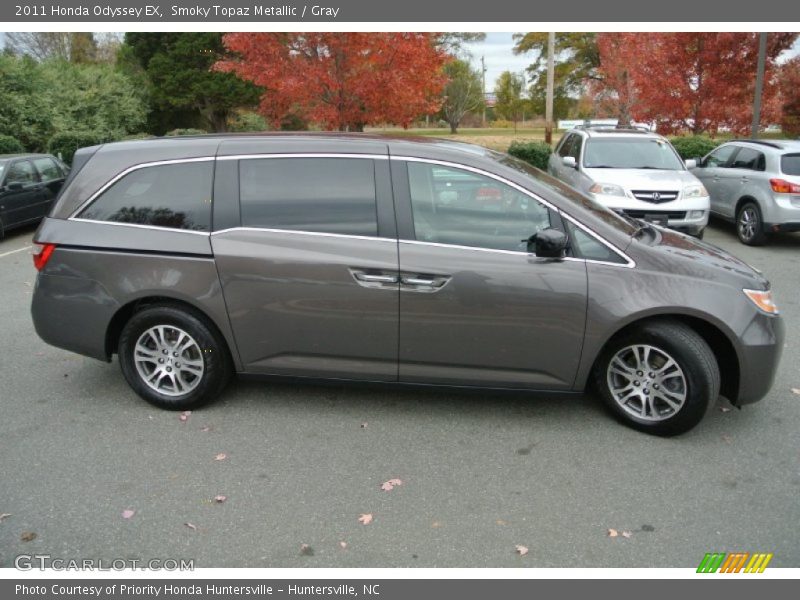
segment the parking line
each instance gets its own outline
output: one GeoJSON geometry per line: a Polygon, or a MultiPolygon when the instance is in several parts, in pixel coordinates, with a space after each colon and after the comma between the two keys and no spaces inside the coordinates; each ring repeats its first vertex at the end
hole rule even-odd
{"type": "Polygon", "coordinates": [[[3,253],[0,253],[0,258],[13,254],[27,250],[31,250],[32,246],[26,246],[21,248],[3,253]]]}

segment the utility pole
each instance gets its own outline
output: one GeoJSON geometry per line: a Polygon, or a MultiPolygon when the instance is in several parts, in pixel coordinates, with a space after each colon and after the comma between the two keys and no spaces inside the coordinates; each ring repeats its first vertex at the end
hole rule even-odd
{"type": "Polygon", "coordinates": [[[759,136],[763,83],[765,68],[767,41],[767,33],[763,32],[759,34],[759,48],[754,100],[753,109],[753,117],[751,131],[751,138],[755,139],[759,136]]]}
{"type": "Polygon", "coordinates": [[[482,85],[483,101],[482,122],[482,126],[485,127],[486,125],[486,77],[485,57],[481,56],[482,85]]]}
{"type": "Polygon", "coordinates": [[[555,36],[555,32],[548,32],[548,39],[547,76],[546,96],[545,135],[545,143],[552,145],[553,121],[553,105],[554,83],[554,56],[555,36]]]}

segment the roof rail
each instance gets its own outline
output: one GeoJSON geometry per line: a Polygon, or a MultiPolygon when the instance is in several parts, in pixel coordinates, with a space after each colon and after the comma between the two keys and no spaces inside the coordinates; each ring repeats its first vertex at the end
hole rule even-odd
{"type": "Polygon", "coordinates": [[[577,129],[589,131],[609,131],[627,133],[653,133],[649,128],[642,126],[637,126],[635,125],[627,127],[619,127],[615,125],[604,125],[600,124],[596,125],[590,125],[583,124],[573,127],[577,129]]]}
{"type": "Polygon", "coordinates": [[[777,149],[783,149],[783,146],[776,142],[766,140],[762,140],[750,139],[742,138],[744,139],[733,139],[729,141],[734,142],[739,142],[750,143],[769,147],[777,149]]]}

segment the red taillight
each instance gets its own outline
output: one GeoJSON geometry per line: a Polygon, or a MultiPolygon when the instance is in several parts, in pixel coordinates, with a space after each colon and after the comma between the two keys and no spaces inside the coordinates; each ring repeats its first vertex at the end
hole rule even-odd
{"type": "Polygon", "coordinates": [[[777,193],[800,193],[800,185],[789,182],[785,180],[779,179],[770,179],[770,183],[773,191],[777,193]]]}
{"type": "Polygon", "coordinates": [[[37,270],[40,271],[45,267],[56,247],[56,244],[46,243],[44,244],[34,244],[32,253],[34,265],[37,270]]]}

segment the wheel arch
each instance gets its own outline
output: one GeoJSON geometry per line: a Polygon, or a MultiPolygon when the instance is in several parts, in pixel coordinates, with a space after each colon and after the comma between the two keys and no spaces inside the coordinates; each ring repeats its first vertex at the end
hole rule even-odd
{"type": "Polygon", "coordinates": [[[740,378],[740,359],[735,347],[728,334],[716,324],[699,316],[679,313],[665,313],[653,315],[642,316],[624,324],[608,336],[593,360],[587,379],[587,383],[592,380],[591,374],[598,368],[598,364],[607,347],[619,337],[628,333],[646,323],[661,321],[679,322],[687,326],[701,336],[708,345],[713,353],[720,371],[721,382],[720,393],[735,404],[739,394],[740,378]]]}

